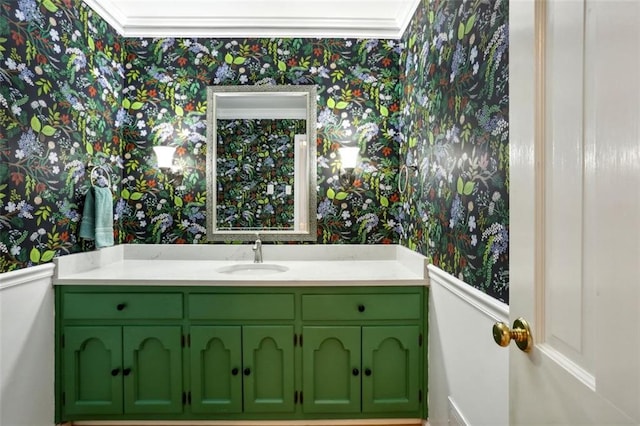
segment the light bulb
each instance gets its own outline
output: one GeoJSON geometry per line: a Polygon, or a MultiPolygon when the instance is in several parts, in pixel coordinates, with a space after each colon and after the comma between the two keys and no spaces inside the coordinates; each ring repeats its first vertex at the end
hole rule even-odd
{"type": "Polygon", "coordinates": [[[176,148],[171,146],[154,146],[153,149],[156,155],[157,159],[157,164],[159,168],[171,168],[173,165],[173,158],[176,148]]]}
{"type": "Polygon", "coordinates": [[[355,169],[359,152],[359,147],[342,147],[338,149],[341,161],[342,168],[346,170],[351,169],[355,169]]]}

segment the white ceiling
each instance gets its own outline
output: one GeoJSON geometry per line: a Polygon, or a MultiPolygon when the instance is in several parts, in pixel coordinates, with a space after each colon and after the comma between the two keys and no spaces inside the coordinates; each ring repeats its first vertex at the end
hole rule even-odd
{"type": "Polygon", "coordinates": [[[233,37],[337,37],[395,39],[401,38],[420,0],[82,0],[97,12],[122,35],[129,37],[212,37],[216,38],[233,37]]]}

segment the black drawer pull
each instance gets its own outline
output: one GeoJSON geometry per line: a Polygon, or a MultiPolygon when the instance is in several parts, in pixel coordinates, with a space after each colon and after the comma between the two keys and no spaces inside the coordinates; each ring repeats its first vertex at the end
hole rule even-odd
{"type": "Polygon", "coordinates": [[[367,376],[371,376],[372,372],[372,370],[368,368],[366,368],[364,372],[365,375],[367,376]]]}
{"type": "Polygon", "coordinates": [[[121,303],[116,306],[116,307],[118,311],[121,311],[125,309],[126,305],[126,303],[121,303]]]}
{"type": "Polygon", "coordinates": [[[353,376],[358,376],[359,374],[359,369],[355,368],[353,368],[352,372],[353,376]]]}
{"type": "Polygon", "coordinates": [[[365,306],[361,304],[357,306],[359,307],[357,308],[360,313],[361,311],[361,313],[365,311],[365,306]]]}
{"type": "Polygon", "coordinates": [[[123,375],[126,376],[128,376],[131,372],[131,368],[125,368],[123,371],[123,375]]]}
{"type": "Polygon", "coordinates": [[[251,369],[247,367],[247,368],[244,369],[244,374],[245,376],[249,376],[251,373],[251,369]]]}
{"type": "Polygon", "coordinates": [[[239,372],[239,369],[236,367],[232,369],[231,373],[233,376],[237,376],[239,372]]]}
{"type": "Polygon", "coordinates": [[[115,377],[116,376],[119,374],[120,370],[120,368],[116,368],[111,371],[111,375],[115,377]]]}

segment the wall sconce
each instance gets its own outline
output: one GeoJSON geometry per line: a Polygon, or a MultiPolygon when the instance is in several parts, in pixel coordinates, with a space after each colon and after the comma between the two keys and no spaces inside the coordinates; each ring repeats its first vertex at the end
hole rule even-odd
{"type": "Polygon", "coordinates": [[[353,172],[357,164],[357,160],[359,152],[359,147],[342,147],[338,149],[341,161],[341,167],[343,171],[340,176],[340,180],[343,186],[352,185],[354,181],[354,176],[353,172]]]}
{"type": "Polygon", "coordinates": [[[167,146],[154,146],[153,149],[156,155],[157,159],[157,164],[158,168],[173,168],[173,157],[177,147],[167,146]]]}

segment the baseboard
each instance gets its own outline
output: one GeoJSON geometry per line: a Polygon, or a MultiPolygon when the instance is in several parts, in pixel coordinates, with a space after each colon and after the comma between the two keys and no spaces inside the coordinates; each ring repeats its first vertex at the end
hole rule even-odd
{"type": "Polygon", "coordinates": [[[422,419],[360,419],[358,420],[348,419],[346,420],[298,420],[284,421],[280,420],[276,421],[171,421],[86,421],[68,422],[57,426],[428,426],[428,422],[422,419]]]}
{"type": "Polygon", "coordinates": [[[451,396],[450,395],[448,399],[449,403],[449,425],[454,426],[467,426],[469,425],[464,416],[461,412],[459,408],[451,396]]]}

